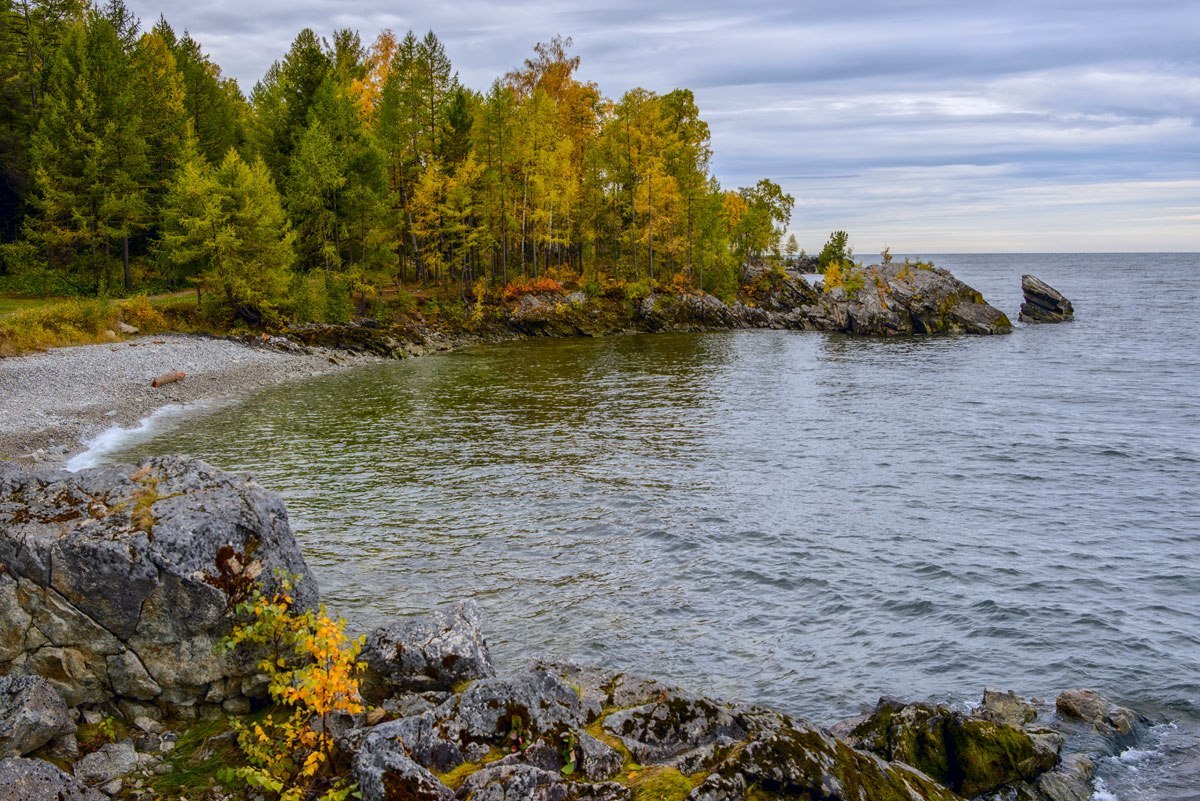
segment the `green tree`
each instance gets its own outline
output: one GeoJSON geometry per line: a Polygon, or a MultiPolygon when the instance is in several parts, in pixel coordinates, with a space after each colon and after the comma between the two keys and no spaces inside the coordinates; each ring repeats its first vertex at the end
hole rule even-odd
{"type": "Polygon", "coordinates": [[[824,272],[826,267],[833,263],[844,263],[853,259],[853,252],[848,246],[848,233],[843,230],[838,230],[831,233],[818,257],[818,266],[820,271],[824,272]]]}
{"type": "Polygon", "coordinates": [[[794,261],[800,252],[799,244],[794,233],[789,233],[784,250],[785,253],[789,261],[794,261]]]}
{"type": "Polygon", "coordinates": [[[109,290],[116,246],[121,246],[125,286],[130,286],[129,239],[149,218],[143,177],[147,171],[147,152],[133,71],[117,30],[106,16],[92,11],[85,21],[70,26],[49,70],[46,91],[32,145],[36,215],[26,227],[31,238],[43,247],[52,264],[64,271],[89,273],[94,291],[109,290]]]}
{"type": "Polygon", "coordinates": [[[248,164],[232,149],[215,170],[193,152],[173,181],[165,203],[162,244],[168,260],[182,268],[195,271],[200,288],[216,294],[229,313],[255,324],[276,311],[287,289],[295,256],[292,247],[294,238],[277,191],[263,160],[248,164]]]}

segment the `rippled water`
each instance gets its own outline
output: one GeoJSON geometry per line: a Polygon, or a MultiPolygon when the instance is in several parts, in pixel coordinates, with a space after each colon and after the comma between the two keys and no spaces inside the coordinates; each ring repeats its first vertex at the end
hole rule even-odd
{"type": "Polygon", "coordinates": [[[115,458],[183,451],[255,477],[284,495],[309,561],[330,604],[366,627],[464,596],[479,599],[495,656],[504,665],[545,651],[663,676],[695,689],[772,705],[828,722],[870,706],[881,693],[964,702],[991,684],[1045,697],[1064,687],[1092,686],[1169,720],[1143,762],[1114,760],[1103,769],[1105,790],[1122,799],[1196,798],[1200,663],[1200,255],[1158,256],[949,256],[937,258],[1016,318],[1021,273],[1035,272],[1074,300],[1079,320],[1069,325],[1023,327],[1008,337],[876,341],[819,334],[762,331],[517,343],[374,367],[273,389],[135,441],[115,458]]]}

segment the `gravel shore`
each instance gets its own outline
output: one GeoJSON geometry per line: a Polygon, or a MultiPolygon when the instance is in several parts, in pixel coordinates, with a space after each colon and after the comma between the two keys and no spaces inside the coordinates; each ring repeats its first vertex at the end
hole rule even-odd
{"type": "Polygon", "coordinates": [[[136,338],[107,344],[54,349],[44,353],[0,359],[0,458],[28,460],[54,465],[85,449],[86,440],[113,426],[130,427],[162,407],[230,397],[265,386],[331,372],[377,359],[323,351],[296,354],[261,344],[185,335],[136,338]],[[150,383],[155,377],[173,371],[185,371],[186,379],[154,389],[150,383]]]}

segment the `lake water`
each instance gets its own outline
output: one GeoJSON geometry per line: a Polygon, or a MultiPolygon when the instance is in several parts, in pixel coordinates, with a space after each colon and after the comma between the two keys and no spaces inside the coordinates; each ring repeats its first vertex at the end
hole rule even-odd
{"type": "Polygon", "coordinates": [[[1096,799],[1200,798],[1200,336],[1200,255],[946,255],[935,258],[1016,319],[1022,272],[1036,273],[1074,301],[1079,320],[1058,326],[1019,326],[1010,337],[878,341],[821,334],[762,331],[515,343],[366,368],[267,391],[202,415],[168,416],[105,457],[128,460],[151,453],[185,452],[254,477],[286,498],[300,542],[331,606],[366,627],[460,598],[477,598],[499,667],[545,652],[653,674],[700,691],[767,704],[826,723],[862,711],[883,693],[967,704],[990,684],[1048,698],[1065,687],[1091,686],[1166,721],[1143,749],[1103,763],[1096,799]]]}

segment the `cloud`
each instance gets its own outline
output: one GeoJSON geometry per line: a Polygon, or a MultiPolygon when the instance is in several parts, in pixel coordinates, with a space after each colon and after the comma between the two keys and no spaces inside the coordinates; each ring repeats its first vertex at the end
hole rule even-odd
{"type": "Polygon", "coordinates": [[[163,12],[177,29],[187,28],[247,92],[304,26],[328,35],[335,27],[356,27],[368,43],[381,28],[438,32],[465,83],[479,89],[526,57],[533,43],[558,34],[574,36],[583,74],[612,97],[635,85],[663,91],[682,86],[693,89],[713,133],[715,172],[728,187],[772,176],[798,198],[793,226],[805,247],[815,249],[833,227],[912,250],[1200,249],[1200,130],[1200,61],[1193,32],[1200,29],[1200,6],[1192,0],[1023,0],[984,4],[945,0],[856,0],[783,3],[752,0],[733,7],[725,0],[514,3],[467,0],[453,4],[398,5],[377,0],[260,0],[256,3],[133,0],[131,6],[149,22],[163,12]]]}

